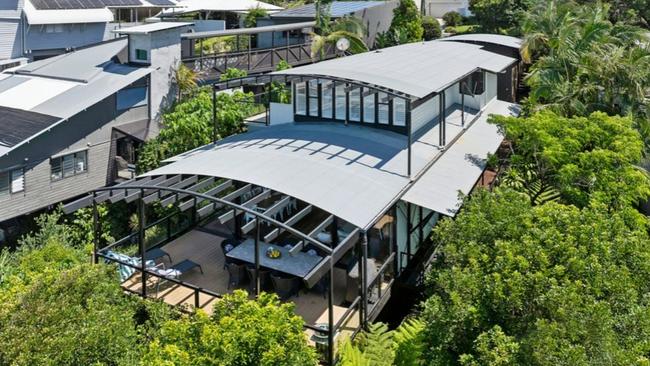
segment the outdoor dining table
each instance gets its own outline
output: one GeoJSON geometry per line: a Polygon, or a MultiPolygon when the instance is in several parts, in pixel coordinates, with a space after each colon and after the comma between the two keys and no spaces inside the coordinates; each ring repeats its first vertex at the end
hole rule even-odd
{"type": "MultiPolygon", "coordinates": [[[[298,252],[292,255],[288,249],[277,245],[267,243],[259,241],[259,256],[260,266],[269,269],[281,272],[302,278],[304,278],[323,258],[317,255],[311,255],[305,252],[298,252]],[[271,247],[278,250],[282,255],[278,258],[270,258],[266,256],[266,250],[271,247]]],[[[227,257],[253,264],[255,263],[255,255],[254,250],[255,244],[253,239],[248,239],[243,242],[231,250],[226,255],[227,257]]]]}

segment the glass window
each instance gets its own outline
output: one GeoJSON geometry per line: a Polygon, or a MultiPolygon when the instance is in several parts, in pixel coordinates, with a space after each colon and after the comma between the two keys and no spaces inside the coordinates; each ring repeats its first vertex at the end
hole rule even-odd
{"type": "Polygon", "coordinates": [[[16,169],[11,172],[11,192],[13,193],[20,192],[24,190],[24,171],[21,167],[21,169],[16,169]]]}
{"type": "Polygon", "coordinates": [[[57,180],[73,176],[87,171],[87,150],[75,153],[69,154],[50,159],[51,169],[51,180],[57,180]]]}
{"type": "Polygon", "coordinates": [[[396,97],[393,101],[393,126],[406,126],[406,104],[405,100],[396,97]]]}
{"type": "Polygon", "coordinates": [[[459,83],[460,93],[467,95],[480,95],[484,93],[485,89],[485,85],[484,78],[485,74],[481,71],[478,71],[464,79],[459,83]]]}
{"type": "Polygon", "coordinates": [[[335,96],[335,118],[339,120],[346,120],[346,105],[345,84],[341,83],[337,83],[335,91],[336,95],[335,96]]]}
{"type": "Polygon", "coordinates": [[[319,104],[318,83],[318,79],[313,79],[308,82],[309,91],[308,89],[309,103],[309,115],[312,116],[318,117],[319,113],[319,104]]]}
{"type": "Polygon", "coordinates": [[[387,94],[380,92],[378,95],[378,123],[383,124],[389,124],[389,113],[390,109],[389,104],[389,99],[387,94]]]}
{"type": "Polygon", "coordinates": [[[0,196],[2,195],[24,191],[24,168],[20,168],[9,171],[0,172],[0,196]]]}
{"type": "Polygon", "coordinates": [[[10,173],[8,172],[0,172],[0,195],[4,195],[10,193],[10,182],[9,177],[10,179],[10,173]]]}
{"type": "Polygon", "coordinates": [[[71,154],[70,155],[66,155],[62,157],[63,177],[66,177],[73,176],[75,172],[74,169],[74,156],[75,155],[71,154]]]}
{"type": "Polygon", "coordinates": [[[364,107],[364,122],[370,123],[374,123],[375,121],[375,93],[371,93],[370,95],[366,95],[363,100],[364,102],[363,109],[364,107]]]}
{"type": "Polygon", "coordinates": [[[144,61],[148,60],[147,51],[142,49],[137,49],[135,50],[136,60],[139,60],[144,61]]]}
{"type": "Polygon", "coordinates": [[[295,104],[296,114],[301,115],[306,115],[306,88],[305,83],[299,82],[295,84],[296,93],[295,98],[295,104]]]}
{"type": "Polygon", "coordinates": [[[350,113],[349,117],[350,121],[357,121],[357,122],[361,120],[361,88],[357,87],[350,91],[349,97],[350,103],[350,113]]]}
{"type": "Polygon", "coordinates": [[[147,94],[147,87],[140,87],[136,88],[123,89],[117,92],[117,110],[119,111],[129,109],[135,107],[146,105],[148,101],[147,94]]]}
{"type": "Polygon", "coordinates": [[[331,81],[324,81],[321,86],[321,101],[322,105],[321,108],[322,118],[333,118],[333,97],[332,99],[333,93],[334,83],[331,81]]]}

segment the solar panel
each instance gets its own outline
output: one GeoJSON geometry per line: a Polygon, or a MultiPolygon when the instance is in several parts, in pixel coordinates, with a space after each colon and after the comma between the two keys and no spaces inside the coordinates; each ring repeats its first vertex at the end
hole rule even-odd
{"type": "Polygon", "coordinates": [[[164,6],[171,6],[175,5],[172,1],[168,0],[146,0],[153,5],[164,6]]]}
{"type": "MultiPolygon", "coordinates": [[[[143,4],[138,0],[31,0],[31,1],[35,8],[39,10],[68,9],[92,9],[103,8],[109,6],[139,6],[143,4]]],[[[156,0],[165,3],[164,5],[174,5],[167,0],[156,0]]]]}

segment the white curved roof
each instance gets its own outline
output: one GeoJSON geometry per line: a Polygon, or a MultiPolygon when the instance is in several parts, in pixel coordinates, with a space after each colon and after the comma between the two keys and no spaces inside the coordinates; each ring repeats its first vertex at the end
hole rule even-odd
{"type": "Polygon", "coordinates": [[[276,11],[284,9],[281,7],[255,0],[185,0],[178,2],[178,3],[176,8],[169,8],[162,11],[160,15],[165,16],[171,16],[200,11],[215,11],[238,12],[246,12],[253,8],[261,8],[270,11],[276,11]]]}
{"type": "Polygon", "coordinates": [[[488,43],[519,49],[523,41],[519,38],[505,35],[491,34],[465,34],[461,35],[455,35],[439,39],[445,41],[477,42],[488,43]]]}
{"type": "Polygon", "coordinates": [[[364,83],[403,93],[415,98],[421,98],[443,90],[475,71],[481,69],[495,73],[500,72],[517,60],[484,50],[478,45],[456,42],[431,41],[412,43],[325,61],[271,73],[275,75],[298,75],[331,77],[364,83]]]}

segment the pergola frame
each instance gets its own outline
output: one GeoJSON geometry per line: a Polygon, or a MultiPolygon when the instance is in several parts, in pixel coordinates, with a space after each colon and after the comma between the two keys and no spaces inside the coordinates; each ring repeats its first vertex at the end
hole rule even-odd
{"type": "MultiPolygon", "coordinates": [[[[206,200],[215,205],[231,208],[233,212],[250,214],[254,216],[255,228],[254,242],[255,252],[255,296],[261,292],[259,251],[260,237],[260,222],[265,221],[281,229],[324,251],[327,255],[307,276],[323,274],[324,271],[328,276],[329,286],[327,295],[328,301],[328,349],[327,360],[329,365],[334,365],[335,360],[334,347],[334,336],[353,310],[362,302],[358,312],[361,328],[365,327],[367,316],[367,287],[373,287],[380,277],[375,278],[370,286],[366,282],[367,275],[368,241],[366,232],[356,228],[345,238],[337,243],[333,241],[331,248],[313,237],[314,229],[308,235],[283,222],[248,207],[244,204],[238,204],[225,199],[191,190],[206,180],[213,182],[216,177],[208,177],[196,183],[197,177],[193,176],[188,180],[196,184],[188,188],[177,188],[189,179],[173,178],[178,176],[173,176],[162,181],[158,177],[152,179],[148,177],[140,181],[165,183],[171,181],[176,183],[168,186],[142,183],[136,179],[117,186],[99,188],[85,196],[64,206],[64,212],[69,213],[92,204],[94,234],[92,260],[96,265],[100,258],[141,271],[142,292],[126,290],[147,298],[147,279],[152,276],[189,288],[194,291],[194,305],[198,308],[200,304],[199,295],[204,294],[218,298],[222,295],[177,279],[162,276],[146,268],[145,230],[153,225],[146,226],[146,210],[147,198],[157,195],[159,200],[167,200],[171,197],[175,197],[174,202],[179,202],[180,197],[192,197],[195,209],[197,200],[206,200]],[[137,213],[139,221],[137,233],[141,266],[136,268],[131,264],[110,257],[102,252],[126,242],[133,234],[100,248],[100,236],[101,224],[98,212],[97,204],[111,199],[114,195],[115,202],[128,197],[134,197],[138,200],[137,213]],[[335,265],[352,247],[357,242],[357,261],[359,268],[359,294],[336,324],[333,311],[334,283],[333,270],[335,265]]],[[[331,214],[319,227],[326,227],[338,220],[331,214]]],[[[309,324],[304,324],[305,328],[318,332],[325,332],[323,329],[309,324]]]]}

